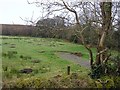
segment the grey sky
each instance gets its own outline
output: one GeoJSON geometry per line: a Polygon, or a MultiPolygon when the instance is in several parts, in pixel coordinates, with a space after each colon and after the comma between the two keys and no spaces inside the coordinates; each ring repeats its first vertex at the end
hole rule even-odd
{"type": "MultiPolygon", "coordinates": [[[[17,24],[26,24],[26,22],[20,19],[21,16],[24,20],[24,18],[29,18],[29,20],[32,16],[33,11],[34,11],[34,15],[33,19],[34,19],[33,21],[39,17],[40,16],[41,16],[40,10],[41,12],[40,8],[36,7],[34,4],[30,5],[27,3],[27,0],[0,0],[0,24],[14,24],[12,23],[17,24]]],[[[118,0],[112,0],[115,1],[120,1],[118,0]]],[[[34,0],[30,0],[28,1],[32,1],[34,0]]],[[[95,0],[91,0],[93,1],[95,0]]]]}
{"type": "Polygon", "coordinates": [[[35,19],[39,17],[40,15],[40,8],[38,8],[34,5],[29,5],[27,2],[27,0],[0,0],[0,24],[14,24],[12,23],[17,24],[26,24],[26,22],[24,22],[24,21],[20,19],[20,17],[25,18],[29,18],[29,20],[32,16],[33,11],[34,11],[34,15],[33,19],[35,19]]]}

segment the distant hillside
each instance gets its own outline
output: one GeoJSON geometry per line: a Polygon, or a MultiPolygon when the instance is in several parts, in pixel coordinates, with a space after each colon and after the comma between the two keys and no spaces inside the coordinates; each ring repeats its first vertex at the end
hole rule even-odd
{"type": "Polygon", "coordinates": [[[29,36],[33,34],[35,27],[30,25],[26,25],[12,24],[0,24],[0,32],[3,32],[1,33],[0,34],[5,35],[16,35],[29,36]]]}

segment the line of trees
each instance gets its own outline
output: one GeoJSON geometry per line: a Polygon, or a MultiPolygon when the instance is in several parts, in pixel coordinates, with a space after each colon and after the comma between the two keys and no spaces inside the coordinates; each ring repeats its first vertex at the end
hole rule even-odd
{"type": "Polygon", "coordinates": [[[34,26],[26,25],[22,25],[8,24],[1,24],[2,26],[2,33],[0,34],[5,35],[19,36],[32,36],[35,29],[35,27],[34,26]]]}

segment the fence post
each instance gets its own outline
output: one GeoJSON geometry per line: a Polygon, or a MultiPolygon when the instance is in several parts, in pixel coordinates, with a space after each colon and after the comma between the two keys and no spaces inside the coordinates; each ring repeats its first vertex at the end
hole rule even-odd
{"type": "Polygon", "coordinates": [[[67,66],[67,74],[70,75],[70,66],[67,66]]]}

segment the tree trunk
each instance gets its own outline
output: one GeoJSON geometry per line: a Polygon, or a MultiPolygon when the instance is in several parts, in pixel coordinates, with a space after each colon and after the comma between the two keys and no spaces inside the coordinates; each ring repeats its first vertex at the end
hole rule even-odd
{"type": "Polygon", "coordinates": [[[102,34],[100,36],[99,43],[97,49],[98,49],[97,52],[98,54],[96,56],[96,63],[97,65],[102,64],[105,59],[107,56],[107,51],[106,49],[105,51],[106,47],[105,43],[106,37],[108,33],[111,28],[112,23],[111,22],[111,15],[112,3],[110,2],[101,2],[100,5],[102,16],[102,22],[103,20],[102,25],[102,31],[101,29],[102,34]]]}

